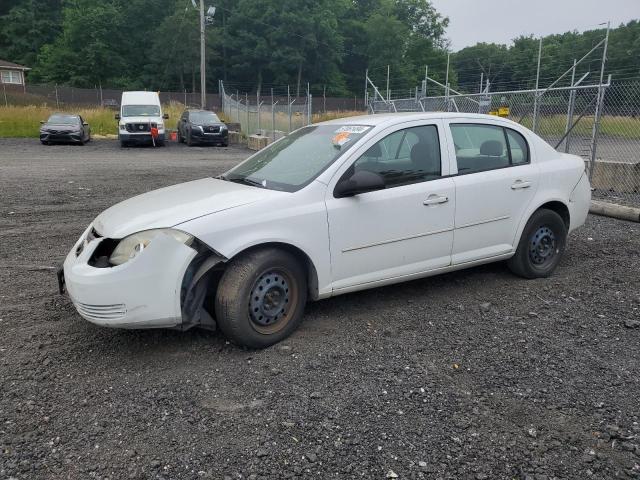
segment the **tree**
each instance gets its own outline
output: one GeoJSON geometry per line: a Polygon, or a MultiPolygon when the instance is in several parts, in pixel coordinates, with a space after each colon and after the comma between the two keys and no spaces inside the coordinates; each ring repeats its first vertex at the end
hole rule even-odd
{"type": "Polygon", "coordinates": [[[0,46],[3,59],[30,66],[35,65],[37,58],[37,52],[45,45],[54,41],[61,31],[61,8],[59,0],[23,0],[3,3],[0,9],[0,46]],[[6,13],[2,15],[4,8],[7,8],[6,13]]]}

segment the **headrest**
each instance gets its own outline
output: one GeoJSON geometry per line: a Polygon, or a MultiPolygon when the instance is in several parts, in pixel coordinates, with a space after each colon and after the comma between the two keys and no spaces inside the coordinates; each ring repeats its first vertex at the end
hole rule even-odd
{"type": "Polygon", "coordinates": [[[429,157],[431,156],[430,145],[424,142],[419,142],[412,147],[411,151],[410,156],[412,163],[420,165],[424,165],[429,157]]]}
{"type": "Polygon", "coordinates": [[[480,149],[480,154],[488,156],[501,157],[504,152],[503,145],[500,141],[494,140],[489,140],[482,143],[480,149]]]}

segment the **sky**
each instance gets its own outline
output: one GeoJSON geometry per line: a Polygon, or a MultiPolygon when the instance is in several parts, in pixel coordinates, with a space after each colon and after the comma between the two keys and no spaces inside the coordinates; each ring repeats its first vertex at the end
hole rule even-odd
{"type": "Polygon", "coordinates": [[[430,0],[434,7],[444,16],[448,16],[450,21],[447,34],[454,52],[479,42],[510,44],[512,39],[522,35],[541,36],[575,30],[581,31],[599,28],[598,24],[611,20],[612,27],[636,19],[640,19],[640,0],[430,0]]]}

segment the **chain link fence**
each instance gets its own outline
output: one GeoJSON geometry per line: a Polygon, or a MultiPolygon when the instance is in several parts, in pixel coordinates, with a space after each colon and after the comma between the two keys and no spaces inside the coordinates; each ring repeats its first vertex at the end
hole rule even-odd
{"type": "MultiPolygon", "coordinates": [[[[116,108],[120,105],[123,89],[104,89],[99,86],[95,88],[83,88],[55,85],[44,85],[28,84],[24,86],[2,84],[0,91],[0,106],[41,105],[62,109],[75,106],[98,107],[109,107],[116,108]]],[[[160,91],[159,95],[162,103],[178,102],[188,107],[200,107],[201,96],[199,92],[178,92],[160,91]]],[[[220,98],[218,94],[206,94],[206,100],[207,108],[212,109],[217,108],[220,104],[220,98]]]]}
{"type": "Polygon", "coordinates": [[[311,94],[307,92],[304,96],[299,97],[291,96],[287,86],[270,90],[270,95],[266,96],[255,94],[241,93],[237,90],[233,92],[227,92],[224,82],[220,81],[220,86],[222,109],[226,119],[230,122],[240,124],[241,131],[247,135],[258,134],[270,137],[274,140],[312,122],[313,103],[311,94]]]}
{"type": "Polygon", "coordinates": [[[429,97],[417,93],[411,98],[390,98],[386,100],[377,95],[368,102],[370,113],[413,111],[435,112],[440,111],[493,114],[508,118],[533,130],[551,145],[559,151],[581,156],[585,160],[594,190],[593,197],[633,206],[640,206],[640,80],[602,85],[585,85],[535,90],[528,90],[467,94],[452,94],[440,84],[430,88],[429,97]]]}

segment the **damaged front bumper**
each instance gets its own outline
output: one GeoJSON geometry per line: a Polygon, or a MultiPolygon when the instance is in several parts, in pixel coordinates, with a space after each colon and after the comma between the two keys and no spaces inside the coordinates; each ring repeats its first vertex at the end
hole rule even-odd
{"type": "Polygon", "coordinates": [[[188,269],[198,252],[167,235],[159,235],[137,256],[119,266],[99,267],[91,265],[92,256],[101,243],[110,239],[94,238],[84,245],[85,239],[91,228],[90,226],[64,260],[63,271],[59,276],[59,288],[66,289],[77,310],[82,317],[95,324],[108,327],[129,328],[168,328],[180,326],[183,322],[181,303],[183,280],[188,269]]]}

